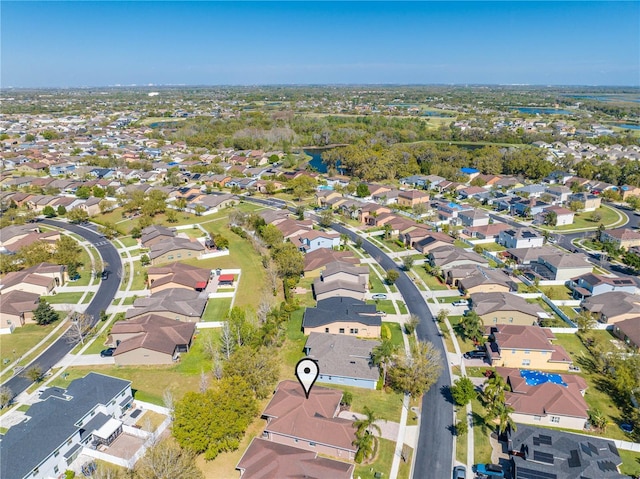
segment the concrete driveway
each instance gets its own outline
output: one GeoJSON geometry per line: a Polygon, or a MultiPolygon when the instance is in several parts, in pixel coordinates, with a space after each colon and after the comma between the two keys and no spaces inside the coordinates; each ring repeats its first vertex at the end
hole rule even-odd
{"type": "Polygon", "coordinates": [[[112,357],[101,357],[100,354],[91,354],[81,355],[67,354],[57,365],[57,367],[66,366],[81,366],[104,365],[111,365],[115,364],[115,359],[112,357]]]}

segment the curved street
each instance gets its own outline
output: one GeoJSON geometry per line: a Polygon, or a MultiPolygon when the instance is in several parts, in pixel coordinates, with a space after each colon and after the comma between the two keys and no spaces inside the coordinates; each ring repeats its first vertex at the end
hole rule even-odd
{"type": "MultiPolygon", "coordinates": [[[[448,387],[451,383],[449,368],[445,366],[437,382],[423,397],[418,443],[415,452],[414,478],[447,478],[451,476],[453,460],[453,437],[451,427],[453,423],[453,404],[449,397],[448,387]]],[[[409,312],[418,316],[421,319],[416,331],[419,339],[432,342],[440,352],[445,362],[447,355],[433,317],[422,294],[404,271],[400,269],[394,261],[378,248],[363,238],[362,248],[379,263],[385,270],[394,269],[398,271],[400,276],[395,284],[405,300],[409,312]]],[[[341,225],[333,223],[332,228],[342,234],[347,234],[354,242],[358,235],[341,225]]]]}
{"type": "MultiPolygon", "coordinates": [[[[48,219],[39,220],[43,224],[60,228],[81,236],[93,245],[99,253],[109,272],[107,279],[101,280],[99,288],[85,312],[91,316],[91,323],[93,327],[99,320],[101,311],[108,308],[119,288],[122,276],[122,266],[119,254],[113,244],[91,228],[96,226],[81,226],[48,219]]],[[[25,367],[25,371],[37,363],[43,371],[47,371],[60,361],[64,356],[72,350],[76,343],[71,341],[66,333],[48,347],[45,351],[25,367]]],[[[17,374],[2,384],[7,387],[17,396],[28,388],[34,381],[17,374]]]]}

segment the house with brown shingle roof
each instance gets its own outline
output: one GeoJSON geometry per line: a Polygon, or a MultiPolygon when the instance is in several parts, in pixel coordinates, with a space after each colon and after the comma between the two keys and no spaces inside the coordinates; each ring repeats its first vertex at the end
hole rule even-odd
{"type": "Polygon", "coordinates": [[[510,418],[519,423],[583,430],[588,418],[588,406],[583,396],[588,384],[581,376],[573,374],[554,374],[537,372],[532,378],[529,373],[516,369],[498,367],[496,373],[503,377],[512,390],[505,392],[505,403],[514,409],[510,418]]]}
{"type": "Polygon", "coordinates": [[[498,324],[491,327],[486,345],[489,361],[494,366],[523,368],[545,370],[562,370],[567,371],[572,363],[571,358],[563,347],[552,343],[555,337],[550,329],[536,326],[509,324],[498,324]]]}
{"type": "Polygon", "coordinates": [[[147,272],[149,288],[152,294],[166,289],[175,288],[183,288],[189,290],[201,291],[206,289],[208,283],[212,272],[208,269],[200,268],[182,263],[176,262],[165,266],[157,266],[148,268],[147,272]]]}
{"type": "Polygon", "coordinates": [[[493,292],[491,293],[475,293],[471,295],[471,302],[472,310],[476,312],[486,326],[501,324],[532,325],[537,324],[541,318],[546,317],[546,313],[540,306],[535,303],[530,304],[523,298],[510,293],[493,292]]]}
{"type": "Polygon", "coordinates": [[[344,460],[353,460],[357,449],[352,443],[355,439],[355,429],[351,420],[338,418],[342,396],[342,391],[316,386],[312,388],[307,399],[301,385],[296,381],[286,380],[279,383],[273,397],[261,415],[268,421],[262,437],[274,442],[311,451],[316,451],[320,454],[344,460]]]}
{"type": "Polygon", "coordinates": [[[304,257],[304,269],[303,269],[305,277],[315,277],[319,276],[322,269],[328,264],[332,262],[337,261],[353,264],[358,264],[360,260],[356,259],[350,250],[344,251],[338,251],[328,248],[320,248],[308,253],[304,257]]]}
{"type": "Polygon", "coordinates": [[[429,199],[429,194],[423,191],[415,190],[401,190],[398,195],[398,205],[403,206],[409,207],[413,207],[419,204],[428,203],[429,199]]]}
{"type": "Polygon", "coordinates": [[[624,341],[626,345],[637,352],[640,348],[640,314],[639,316],[627,319],[619,322],[614,325],[613,332],[614,335],[624,341]]]}
{"type": "Polygon", "coordinates": [[[636,295],[621,291],[612,291],[589,297],[581,302],[581,306],[583,310],[592,313],[601,323],[617,323],[640,315],[640,295],[636,295]]]}
{"type": "Polygon", "coordinates": [[[135,300],[132,307],[127,310],[125,319],[130,320],[152,313],[172,319],[189,322],[198,322],[204,312],[208,298],[206,294],[181,288],[165,289],[148,297],[139,298],[135,300]]]}
{"type": "Polygon", "coordinates": [[[369,270],[368,266],[358,266],[348,263],[338,262],[328,263],[321,277],[316,279],[313,284],[314,295],[317,301],[332,297],[349,297],[354,299],[363,300],[368,289],[369,279],[369,270]]]}
{"type": "Polygon", "coordinates": [[[240,471],[240,479],[247,479],[313,478],[352,479],[355,465],[319,456],[318,453],[270,441],[260,438],[254,438],[235,468],[240,471]]]}
{"type": "Polygon", "coordinates": [[[118,321],[113,325],[109,336],[108,343],[116,348],[113,355],[117,365],[164,364],[171,364],[178,359],[180,353],[189,351],[195,330],[195,323],[190,323],[178,321],[154,314],[149,314],[127,321],[118,321]]]}
{"type": "Polygon", "coordinates": [[[600,240],[603,242],[610,242],[616,245],[617,248],[623,248],[628,249],[635,246],[640,246],[640,232],[627,228],[618,228],[616,229],[601,231],[600,240]]]}
{"type": "Polygon", "coordinates": [[[0,291],[4,294],[16,290],[29,292],[43,296],[51,294],[54,291],[55,287],[64,283],[64,274],[65,266],[57,265],[50,263],[41,263],[27,269],[20,271],[8,273],[0,282],[1,286],[0,291]]]}
{"type": "Polygon", "coordinates": [[[32,322],[33,317],[33,313],[39,304],[39,294],[22,291],[15,290],[0,295],[0,334],[11,333],[15,327],[20,327],[28,322],[32,322]]]}
{"type": "Polygon", "coordinates": [[[187,238],[173,237],[154,244],[150,249],[148,254],[152,265],[155,265],[172,261],[191,258],[197,258],[205,249],[204,245],[198,241],[187,238]]]}

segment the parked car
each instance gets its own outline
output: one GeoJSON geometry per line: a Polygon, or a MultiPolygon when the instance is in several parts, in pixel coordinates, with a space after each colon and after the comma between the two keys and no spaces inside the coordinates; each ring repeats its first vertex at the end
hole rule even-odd
{"type": "Polygon", "coordinates": [[[468,300],[464,299],[459,300],[455,301],[452,304],[452,306],[467,306],[468,304],[468,300]]]}
{"type": "Polygon", "coordinates": [[[384,317],[388,314],[384,311],[379,310],[377,311],[376,312],[376,313],[384,317]]]}
{"type": "Polygon", "coordinates": [[[476,464],[475,469],[476,473],[481,474],[489,478],[504,477],[504,472],[502,466],[497,464],[476,464]]]}
{"type": "Polygon", "coordinates": [[[464,466],[455,466],[453,470],[453,474],[452,478],[455,479],[466,479],[466,470],[464,466]]]}
{"type": "Polygon", "coordinates": [[[464,353],[463,357],[466,359],[481,359],[486,357],[486,352],[481,350],[475,350],[464,353]]]}
{"type": "Polygon", "coordinates": [[[100,352],[100,356],[103,357],[112,357],[114,352],[116,348],[111,347],[106,349],[105,349],[100,352]]]}
{"type": "Polygon", "coordinates": [[[382,293],[377,293],[372,295],[372,299],[377,300],[383,300],[387,299],[387,295],[382,293]]]}
{"type": "Polygon", "coordinates": [[[108,269],[101,272],[101,279],[104,280],[108,279],[109,273],[108,269]]]}

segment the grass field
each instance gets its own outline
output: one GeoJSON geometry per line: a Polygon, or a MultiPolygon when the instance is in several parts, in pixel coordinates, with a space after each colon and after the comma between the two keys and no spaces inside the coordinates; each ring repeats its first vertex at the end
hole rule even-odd
{"type": "Polygon", "coordinates": [[[574,224],[568,225],[558,226],[554,228],[548,228],[540,225],[540,229],[548,229],[552,231],[565,231],[579,229],[591,229],[595,230],[601,222],[606,228],[615,226],[621,221],[617,211],[607,206],[603,206],[592,212],[586,212],[576,213],[574,217],[574,224]],[[593,221],[592,218],[594,213],[599,213],[601,217],[600,221],[593,221]]]}
{"type": "Polygon", "coordinates": [[[28,351],[39,343],[43,339],[58,325],[60,320],[46,326],[42,326],[35,324],[27,324],[24,326],[15,328],[12,334],[8,334],[0,335],[0,364],[3,369],[11,365],[15,359],[22,357],[28,351]]]}
{"type": "MultiPolygon", "coordinates": [[[[462,462],[460,463],[466,464],[467,460],[467,433],[456,435],[456,460],[462,462]]],[[[456,421],[466,421],[466,407],[456,407],[456,421]]]]}
{"type": "Polygon", "coordinates": [[[435,277],[427,273],[423,266],[418,266],[412,269],[422,280],[427,286],[431,290],[448,290],[447,286],[442,283],[435,277]]]}
{"type": "Polygon", "coordinates": [[[204,314],[203,312],[202,321],[220,321],[224,320],[231,307],[231,298],[215,298],[213,299],[209,299],[204,314]]]}
{"type": "Polygon", "coordinates": [[[543,293],[549,298],[553,300],[569,300],[573,299],[571,296],[571,292],[566,286],[562,285],[555,285],[551,286],[540,286],[539,290],[543,293]]]}
{"type": "Polygon", "coordinates": [[[395,308],[393,306],[393,302],[390,300],[367,300],[368,305],[369,304],[375,304],[378,311],[383,311],[388,314],[396,314],[395,308]]]}
{"type": "Polygon", "coordinates": [[[640,477],[640,453],[629,451],[619,449],[618,451],[623,463],[620,467],[621,473],[633,477],[640,477]]]}
{"type": "Polygon", "coordinates": [[[403,332],[400,324],[393,322],[383,322],[382,324],[388,326],[391,332],[391,343],[401,349],[404,349],[403,332]]]}
{"type": "Polygon", "coordinates": [[[490,442],[487,439],[492,432],[494,428],[486,423],[484,419],[486,412],[484,406],[480,403],[479,399],[474,399],[472,402],[474,441],[474,459],[475,463],[487,463],[491,462],[491,454],[492,450],[490,442]]]}
{"type": "Polygon", "coordinates": [[[362,479],[374,479],[377,472],[382,473],[382,478],[388,478],[390,471],[395,449],[395,443],[389,440],[383,439],[379,439],[379,451],[378,449],[375,462],[371,464],[356,465],[354,473],[355,478],[359,477],[362,479]]]}
{"type": "Polygon", "coordinates": [[[42,296],[48,303],[53,304],[61,304],[65,303],[72,304],[80,304],[80,301],[84,293],[82,292],[70,292],[66,293],[59,293],[55,295],[49,296],[42,296]]]}

